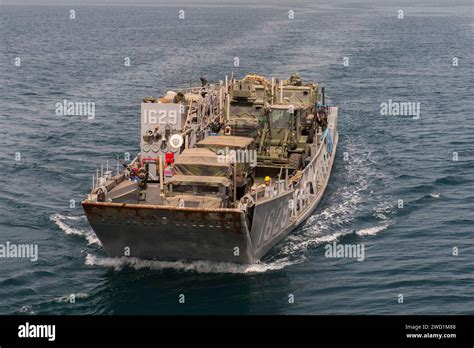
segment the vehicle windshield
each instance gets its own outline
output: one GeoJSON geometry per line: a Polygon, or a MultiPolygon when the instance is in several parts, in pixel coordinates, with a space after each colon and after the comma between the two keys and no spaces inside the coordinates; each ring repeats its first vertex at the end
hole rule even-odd
{"type": "Polygon", "coordinates": [[[281,109],[272,109],[270,113],[270,120],[272,128],[279,128],[279,129],[283,128],[287,128],[289,125],[290,115],[288,111],[289,110],[281,109]]]}
{"type": "Polygon", "coordinates": [[[214,195],[219,193],[219,187],[215,186],[205,186],[197,185],[181,184],[179,185],[173,185],[173,193],[177,194],[181,193],[185,193],[199,195],[214,195]]]}

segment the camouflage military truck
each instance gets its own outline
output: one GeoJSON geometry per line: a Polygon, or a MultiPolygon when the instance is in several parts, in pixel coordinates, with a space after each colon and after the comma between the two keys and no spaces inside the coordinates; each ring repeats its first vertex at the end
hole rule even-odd
{"type": "Polygon", "coordinates": [[[302,134],[308,135],[310,139],[313,137],[317,127],[320,127],[323,132],[327,125],[327,116],[324,108],[322,104],[324,104],[324,87],[319,92],[319,85],[316,83],[304,83],[299,74],[295,73],[289,79],[282,82],[282,91],[280,94],[280,98],[279,103],[294,106],[311,108],[311,112],[300,112],[301,122],[301,130],[302,134]]]}
{"type": "Polygon", "coordinates": [[[311,117],[311,108],[301,105],[285,105],[277,104],[266,108],[264,115],[260,119],[259,129],[261,134],[258,143],[258,166],[297,169],[301,169],[307,156],[311,154],[311,146],[313,139],[310,139],[308,135],[303,135],[303,127],[301,121],[311,117]]]}
{"type": "Polygon", "coordinates": [[[256,147],[258,151],[258,167],[300,169],[309,157],[312,149],[316,149],[317,143],[315,135],[323,133],[326,125],[323,108],[318,108],[318,103],[322,98],[319,94],[318,83],[307,83],[302,80],[299,74],[292,74],[289,79],[280,81],[274,79],[270,80],[257,75],[248,75],[240,80],[233,80],[231,84],[231,99],[228,116],[225,123],[224,134],[248,136],[256,139],[256,147]]]}
{"type": "Polygon", "coordinates": [[[217,154],[205,148],[188,148],[183,151],[181,155],[176,161],[174,165],[174,174],[167,182],[167,188],[166,197],[167,203],[173,206],[183,207],[206,208],[225,208],[229,207],[231,194],[232,184],[231,178],[232,172],[231,164],[224,161],[220,161],[217,154]]]}
{"type": "Polygon", "coordinates": [[[244,195],[253,184],[254,178],[251,158],[239,158],[249,154],[254,146],[254,139],[246,137],[224,136],[209,136],[196,144],[196,148],[185,149],[174,164],[174,174],[167,182],[167,199],[169,204],[173,206],[209,208],[225,208],[230,206],[235,187],[236,199],[244,195]]]}
{"type": "Polygon", "coordinates": [[[321,110],[317,107],[319,98],[318,83],[304,83],[299,74],[293,74],[289,79],[276,83],[271,104],[266,106],[263,115],[259,118],[258,159],[259,167],[276,168],[301,169],[306,160],[310,158],[311,152],[315,150],[317,146],[316,134],[321,133],[324,129],[321,116],[321,110]]]}
{"type": "Polygon", "coordinates": [[[236,187],[237,193],[237,197],[243,196],[254,183],[254,172],[253,168],[257,165],[257,158],[253,156],[255,147],[254,139],[250,137],[230,136],[223,135],[225,136],[209,136],[196,144],[196,147],[210,150],[216,154],[220,162],[224,162],[228,164],[233,164],[233,168],[232,177],[236,187]]]}
{"type": "Polygon", "coordinates": [[[228,116],[224,131],[226,135],[244,136],[256,138],[258,134],[258,121],[259,117],[262,113],[263,107],[270,97],[270,83],[266,78],[256,75],[248,75],[240,80],[234,80],[232,83],[231,93],[232,99],[230,100],[228,116]]]}

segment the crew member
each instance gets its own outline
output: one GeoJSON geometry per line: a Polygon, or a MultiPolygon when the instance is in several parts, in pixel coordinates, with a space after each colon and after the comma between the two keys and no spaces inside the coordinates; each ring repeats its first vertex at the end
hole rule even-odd
{"type": "Polygon", "coordinates": [[[266,176],[264,180],[264,183],[266,187],[270,186],[271,182],[271,178],[268,176],[266,176]]]}
{"type": "Polygon", "coordinates": [[[130,172],[130,181],[138,182],[139,180],[138,174],[139,168],[137,163],[136,162],[130,172]]]}
{"type": "Polygon", "coordinates": [[[265,197],[270,197],[272,192],[271,189],[271,180],[269,176],[266,176],[264,179],[264,185],[262,185],[265,189],[265,197]]]}

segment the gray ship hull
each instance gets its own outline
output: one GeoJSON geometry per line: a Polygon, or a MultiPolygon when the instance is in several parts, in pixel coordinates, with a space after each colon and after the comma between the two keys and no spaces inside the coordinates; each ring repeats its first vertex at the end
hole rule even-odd
{"type": "Polygon", "coordinates": [[[91,203],[84,202],[83,204],[88,220],[101,242],[106,252],[112,257],[119,257],[128,256],[146,259],[175,260],[181,259],[226,261],[240,263],[251,263],[255,260],[244,215],[242,211],[235,209],[217,210],[213,211],[190,208],[177,208],[158,206],[145,206],[137,204],[91,203]]]}

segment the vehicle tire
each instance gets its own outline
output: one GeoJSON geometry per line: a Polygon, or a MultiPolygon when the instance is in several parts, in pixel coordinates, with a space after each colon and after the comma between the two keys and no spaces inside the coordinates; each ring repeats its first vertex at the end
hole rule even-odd
{"type": "Polygon", "coordinates": [[[314,139],[314,128],[310,128],[312,129],[309,131],[308,139],[307,137],[307,143],[313,143],[314,139]]]}
{"type": "Polygon", "coordinates": [[[291,153],[289,159],[289,163],[292,168],[300,169],[302,165],[302,155],[298,153],[291,153]]]}

